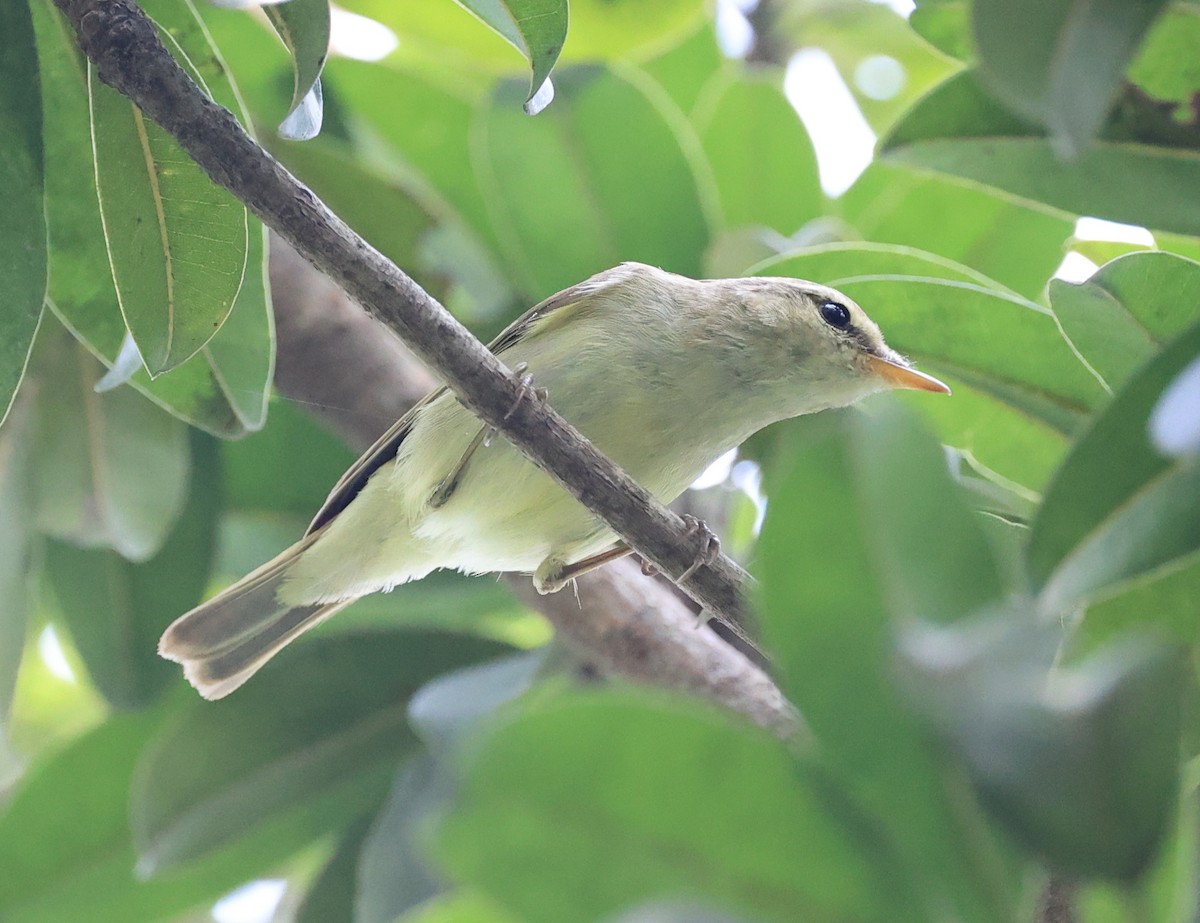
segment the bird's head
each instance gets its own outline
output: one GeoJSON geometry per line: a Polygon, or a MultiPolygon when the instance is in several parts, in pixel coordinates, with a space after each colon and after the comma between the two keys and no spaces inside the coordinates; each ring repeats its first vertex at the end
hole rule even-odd
{"type": "Polygon", "coordinates": [[[908,360],[887,345],[879,328],[854,301],[836,290],[813,282],[789,278],[749,278],[717,282],[731,287],[723,300],[729,311],[721,324],[729,345],[735,344],[743,357],[757,356],[754,369],[746,369],[748,379],[757,379],[777,397],[784,394],[796,405],[787,409],[787,416],[848,405],[872,393],[892,389],[912,389],[947,394],[951,391],[943,382],[912,367],[908,360]]]}

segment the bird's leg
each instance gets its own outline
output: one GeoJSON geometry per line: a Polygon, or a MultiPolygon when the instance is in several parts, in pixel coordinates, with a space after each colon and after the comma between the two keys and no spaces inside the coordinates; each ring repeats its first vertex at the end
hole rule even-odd
{"type": "Polygon", "coordinates": [[[458,486],[467,465],[470,459],[480,446],[490,441],[491,428],[485,426],[480,429],[458,461],[447,476],[440,481],[429,498],[428,503],[429,507],[434,510],[441,508],[450,498],[458,486]]]}
{"type": "Polygon", "coordinates": [[[539,593],[544,595],[556,592],[577,577],[612,561],[623,557],[631,553],[632,549],[625,542],[619,542],[612,547],[582,560],[568,564],[549,559],[540,566],[533,577],[535,587],[539,593]]]}
{"type": "Polygon", "coordinates": [[[528,373],[528,365],[524,361],[514,366],[513,373],[519,376],[520,388],[516,399],[504,417],[506,421],[515,413],[525,399],[529,398],[544,403],[548,397],[547,389],[533,387],[533,375],[528,373]]]}
{"type": "MultiPolygon", "coordinates": [[[[476,451],[481,447],[489,447],[496,432],[494,428],[485,426],[475,436],[449,474],[439,482],[428,500],[429,507],[435,511],[446,504],[457,488],[468,463],[476,451]]],[[[546,389],[533,388],[531,375],[527,373],[528,365],[523,362],[514,367],[514,373],[520,376],[520,390],[514,403],[505,415],[505,420],[509,419],[527,397],[543,402],[548,398],[546,389]]]]}
{"type": "Polygon", "coordinates": [[[688,528],[689,534],[700,536],[701,544],[692,564],[674,581],[678,584],[683,583],[702,566],[711,564],[717,560],[721,552],[719,539],[704,522],[689,514],[684,514],[682,518],[688,528]]]}

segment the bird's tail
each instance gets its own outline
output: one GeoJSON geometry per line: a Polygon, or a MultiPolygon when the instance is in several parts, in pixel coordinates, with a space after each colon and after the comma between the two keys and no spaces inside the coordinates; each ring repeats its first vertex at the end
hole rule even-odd
{"type": "Polygon", "coordinates": [[[353,600],[293,605],[278,600],[278,592],[291,567],[317,536],[310,535],[211,599],[179,617],[163,633],[158,646],[159,655],[182,665],[186,679],[207,699],[220,699],[242,685],[275,654],[299,635],[323,621],[353,600]]]}

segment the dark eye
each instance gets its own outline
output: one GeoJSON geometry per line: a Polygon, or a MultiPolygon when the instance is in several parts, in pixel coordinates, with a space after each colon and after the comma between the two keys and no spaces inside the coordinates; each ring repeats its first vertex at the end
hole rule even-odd
{"type": "Polygon", "coordinates": [[[836,302],[828,301],[821,304],[820,311],[822,318],[829,324],[838,329],[846,329],[850,324],[851,319],[849,311],[845,306],[836,302]]]}

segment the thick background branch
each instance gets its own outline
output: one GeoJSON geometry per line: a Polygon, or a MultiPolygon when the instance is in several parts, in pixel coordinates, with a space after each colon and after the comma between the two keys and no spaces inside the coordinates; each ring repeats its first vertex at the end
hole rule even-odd
{"type": "MultiPolygon", "coordinates": [[[[578,598],[570,590],[547,596],[539,595],[525,575],[508,575],[508,584],[524,603],[546,616],[566,644],[605,672],[638,682],[693,694],[741,714],[787,738],[800,727],[795,712],[766,674],[718,637],[665,584],[642,574],[636,561],[627,559],[578,578],[578,598]]],[[[434,384],[433,379],[398,339],[380,335],[378,325],[285,243],[272,236],[271,281],[279,349],[275,386],[286,396],[299,401],[353,447],[362,450],[434,384]]]]}
{"type": "MultiPolygon", "coordinates": [[[[132,0],[54,0],[76,29],[82,50],[91,59],[100,78],[134,101],[142,111],[169,132],[214,181],[228,190],[375,317],[397,332],[422,360],[444,378],[461,402],[501,433],[666,574],[678,577],[692,565],[697,553],[697,540],[684,523],[604,456],[550,407],[535,401],[519,401],[520,383],[484,346],[420,286],[360,237],[248,136],[231,113],[206,98],[160,43],[153,25],[132,0]]],[[[736,623],[742,622],[745,572],[723,554],[715,563],[698,568],[682,586],[707,609],[736,623]]]]}

